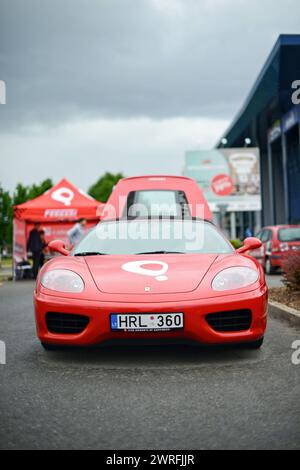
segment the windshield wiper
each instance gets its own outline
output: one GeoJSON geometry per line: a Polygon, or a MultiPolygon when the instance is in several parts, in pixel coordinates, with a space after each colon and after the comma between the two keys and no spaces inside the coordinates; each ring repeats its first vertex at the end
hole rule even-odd
{"type": "Polygon", "coordinates": [[[176,251],[152,251],[148,252],[136,253],[136,255],[147,255],[156,254],[154,255],[163,254],[185,254],[184,252],[176,251]]]}
{"type": "Polygon", "coordinates": [[[77,256],[91,256],[106,255],[105,253],[97,252],[83,252],[81,253],[77,253],[73,256],[79,257],[77,256]]]}

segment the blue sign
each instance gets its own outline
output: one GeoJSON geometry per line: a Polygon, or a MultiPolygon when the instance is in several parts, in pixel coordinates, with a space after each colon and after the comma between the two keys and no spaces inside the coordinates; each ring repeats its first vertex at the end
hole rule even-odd
{"type": "Polygon", "coordinates": [[[275,122],[272,127],[269,131],[268,136],[269,143],[272,143],[280,137],[282,132],[282,128],[281,121],[280,122],[279,120],[275,122]]]}
{"type": "Polygon", "coordinates": [[[289,130],[297,124],[299,123],[299,111],[297,107],[293,107],[295,108],[292,108],[290,112],[289,112],[283,117],[282,122],[282,129],[284,133],[288,132],[289,130]]]}

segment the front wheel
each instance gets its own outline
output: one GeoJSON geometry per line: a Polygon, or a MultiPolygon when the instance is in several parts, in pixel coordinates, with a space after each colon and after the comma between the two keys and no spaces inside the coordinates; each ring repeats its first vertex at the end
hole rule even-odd
{"type": "Polygon", "coordinates": [[[263,344],[264,340],[264,337],[262,337],[262,338],[258,340],[253,342],[245,343],[241,344],[242,348],[244,349],[257,350],[261,348],[263,344]]]}
{"type": "Polygon", "coordinates": [[[47,351],[58,351],[63,349],[64,348],[56,345],[50,344],[49,344],[41,342],[42,347],[47,351]]]}

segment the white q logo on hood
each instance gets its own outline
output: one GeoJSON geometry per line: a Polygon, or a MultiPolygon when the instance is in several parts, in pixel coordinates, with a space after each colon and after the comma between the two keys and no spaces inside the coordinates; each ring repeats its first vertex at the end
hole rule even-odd
{"type": "Polygon", "coordinates": [[[70,206],[74,197],[74,193],[71,189],[62,187],[56,190],[51,194],[51,198],[56,201],[63,203],[66,206],[70,206]]]}
{"type": "Polygon", "coordinates": [[[122,266],[122,270],[135,274],[153,277],[158,281],[164,281],[168,280],[168,277],[164,275],[168,272],[169,267],[167,263],[159,261],[152,261],[148,260],[146,261],[136,261],[127,263],[122,266]],[[161,270],[146,269],[141,266],[156,265],[161,267],[161,270]]]}

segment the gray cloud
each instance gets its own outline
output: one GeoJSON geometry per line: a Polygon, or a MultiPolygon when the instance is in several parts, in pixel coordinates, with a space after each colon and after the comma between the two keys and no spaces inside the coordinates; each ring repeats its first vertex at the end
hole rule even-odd
{"type": "Polygon", "coordinates": [[[7,105],[0,105],[0,182],[11,191],[19,180],[28,184],[51,176],[56,182],[65,175],[85,189],[106,170],[122,171],[127,175],[158,172],[182,173],[184,150],[197,144],[205,148],[215,143],[241,105],[279,34],[299,32],[300,0],[173,0],[0,0],[0,80],[5,80],[7,87],[7,105]]]}
{"type": "Polygon", "coordinates": [[[18,126],[38,122],[49,126],[80,117],[130,118],[147,116],[156,119],[160,118],[205,116],[229,118],[237,111],[277,37],[280,33],[299,32],[300,2],[296,0],[252,0],[133,0],[0,0],[0,78],[7,82],[7,106],[0,109],[1,129],[14,129],[18,126]]]}
{"type": "Polygon", "coordinates": [[[98,177],[106,171],[121,172],[128,176],[142,174],[169,173],[180,174],[183,168],[183,157],[185,150],[196,145],[207,149],[225,128],[227,123],[222,121],[205,119],[178,119],[158,120],[140,119],[88,120],[61,126],[56,128],[38,128],[22,133],[17,136],[9,134],[0,136],[1,157],[0,182],[4,183],[7,189],[13,190],[19,181],[29,185],[51,176],[57,183],[62,177],[66,177],[84,189],[88,188],[98,177]]]}

